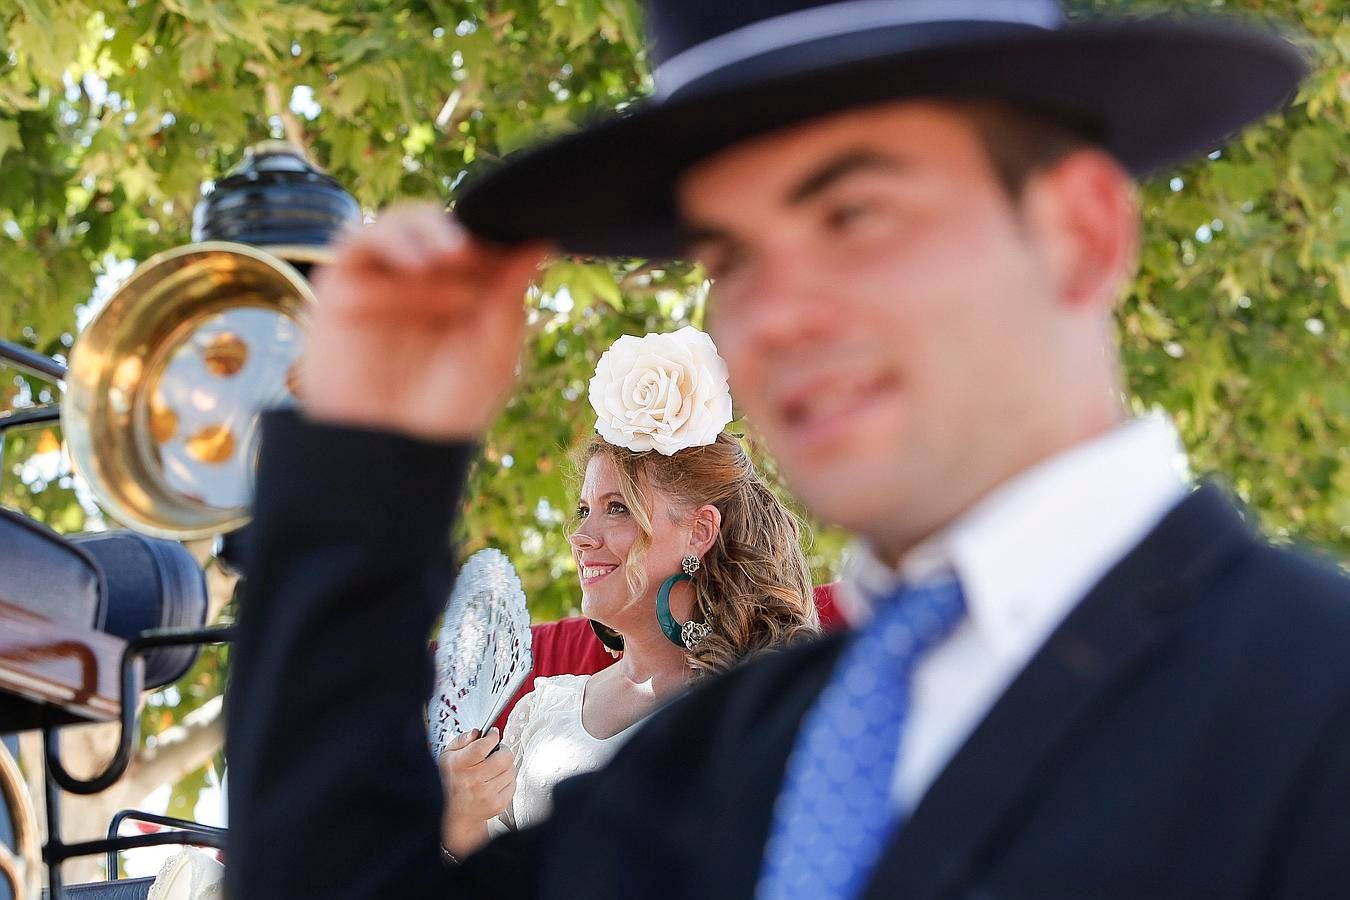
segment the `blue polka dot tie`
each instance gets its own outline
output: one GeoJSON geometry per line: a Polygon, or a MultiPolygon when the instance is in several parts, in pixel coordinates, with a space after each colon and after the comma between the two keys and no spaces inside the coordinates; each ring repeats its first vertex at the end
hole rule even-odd
{"type": "Polygon", "coordinates": [[[905,588],[878,604],[875,619],[862,629],[844,650],[824,691],[807,713],[787,765],[785,780],[777,801],[756,897],[760,900],[851,900],[862,893],[891,835],[905,814],[890,799],[901,735],[907,715],[911,680],[916,665],[926,652],[942,641],[964,617],[965,605],[959,584],[955,580],[905,588]]]}

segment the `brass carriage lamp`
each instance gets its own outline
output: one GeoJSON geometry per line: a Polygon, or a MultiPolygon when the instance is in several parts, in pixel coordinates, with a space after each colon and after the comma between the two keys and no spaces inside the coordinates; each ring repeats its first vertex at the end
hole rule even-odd
{"type": "Polygon", "coordinates": [[[161,537],[189,540],[233,531],[248,521],[260,415],[266,409],[293,403],[303,318],[314,296],[305,276],[328,258],[328,246],[339,231],[362,218],[356,199],[292,143],[269,141],[250,147],[240,165],[214,184],[194,209],[193,243],[159,254],[143,263],[86,328],[72,349],[61,419],[73,462],[106,512],[133,529],[161,537]]]}

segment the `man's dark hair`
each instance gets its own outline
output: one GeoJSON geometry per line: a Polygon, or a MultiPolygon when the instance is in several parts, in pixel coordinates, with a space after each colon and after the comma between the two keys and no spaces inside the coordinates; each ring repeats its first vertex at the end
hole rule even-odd
{"type": "Polygon", "coordinates": [[[955,105],[973,124],[994,170],[1011,199],[1018,200],[1031,176],[1056,164],[1071,152],[1099,144],[1089,126],[1062,116],[1040,112],[995,101],[961,101],[955,105]]]}

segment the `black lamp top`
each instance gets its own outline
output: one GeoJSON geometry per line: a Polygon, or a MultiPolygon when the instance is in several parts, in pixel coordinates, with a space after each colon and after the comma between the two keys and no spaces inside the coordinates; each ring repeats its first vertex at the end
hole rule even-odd
{"type": "Polygon", "coordinates": [[[299,148],[285,141],[267,141],[246,149],[243,161],[210,189],[194,210],[193,241],[223,240],[268,247],[324,246],[347,224],[362,221],[359,203],[338,181],[313,164],[299,148]]]}

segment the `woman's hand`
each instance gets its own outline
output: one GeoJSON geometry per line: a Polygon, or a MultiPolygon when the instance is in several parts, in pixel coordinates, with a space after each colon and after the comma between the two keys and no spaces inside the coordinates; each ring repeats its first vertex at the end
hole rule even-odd
{"type": "Polygon", "coordinates": [[[481,737],[476,729],[453,740],[443,752],[438,763],[446,799],[442,825],[442,844],[459,858],[468,855],[487,842],[486,821],[508,809],[514,794],[516,778],[513,754],[504,747],[493,753],[501,740],[497,729],[493,728],[481,737]]]}
{"type": "Polygon", "coordinates": [[[334,262],[319,269],[313,280],[317,300],[300,369],[300,402],[306,414],[316,420],[359,427],[389,430],[431,440],[473,440],[486,429],[511,390],[522,342],[525,293],[548,252],[542,244],[503,249],[477,242],[438,207],[423,204],[394,207],[371,226],[353,230],[336,244],[334,262]]]}

